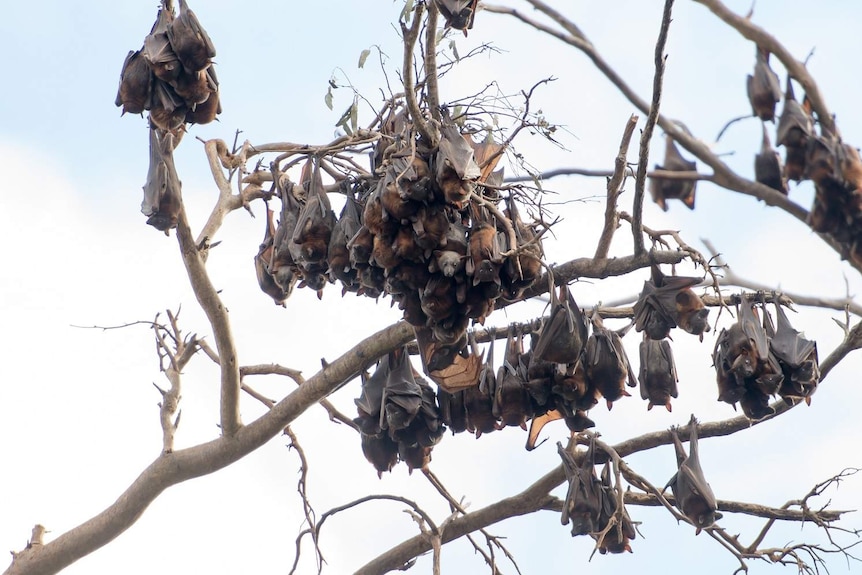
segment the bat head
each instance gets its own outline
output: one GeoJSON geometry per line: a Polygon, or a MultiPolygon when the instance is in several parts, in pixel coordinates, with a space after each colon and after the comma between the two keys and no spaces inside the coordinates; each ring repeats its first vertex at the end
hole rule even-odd
{"type": "Polygon", "coordinates": [[[464,266],[464,258],[456,252],[447,250],[436,253],[437,264],[442,274],[447,277],[454,277],[457,272],[464,266]]]}

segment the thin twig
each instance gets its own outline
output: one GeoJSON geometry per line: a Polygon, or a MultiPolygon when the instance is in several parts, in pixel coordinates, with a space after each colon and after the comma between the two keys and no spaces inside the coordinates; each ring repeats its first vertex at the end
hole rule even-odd
{"type": "Polygon", "coordinates": [[[634,243],[634,253],[639,254],[645,251],[642,230],[642,211],[645,192],[646,175],[649,157],[649,148],[652,138],[652,134],[659,115],[660,106],[666,57],[664,51],[672,14],[673,0],[666,0],[665,3],[660,31],[655,49],[655,68],[652,99],[645,127],[641,135],[639,157],[633,206],[632,230],[634,243]]]}

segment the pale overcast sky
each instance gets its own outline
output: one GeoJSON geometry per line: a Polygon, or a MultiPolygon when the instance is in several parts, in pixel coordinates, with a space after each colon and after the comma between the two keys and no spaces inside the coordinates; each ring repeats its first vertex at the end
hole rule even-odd
{"type": "MultiPolygon", "coordinates": [[[[163,386],[150,330],[141,326],[103,332],[73,326],[109,326],[150,319],[166,308],[182,307],[181,324],[187,333],[210,334],[187,283],[173,234],[169,239],[147,226],[139,208],[147,167],[147,123],[113,106],[121,64],[128,50],[139,48],[155,17],[157,1],[45,2],[36,10],[22,2],[6,2],[0,26],[4,87],[0,101],[0,239],[3,245],[0,290],[3,326],[0,368],[0,444],[4,461],[0,482],[0,549],[22,549],[35,522],[45,524],[51,538],[88,519],[114,500],[162,448],[154,382],[163,386]]],[[[193,127],[175,155],[192,226],[199,229],[217,196],[198,137],[232,140],[236,129],[255,144],[279,141],[323,143],[335,137],[335,122],[353,98],[348,88],[336,90],[334,112],[323,105],[328,79],[351,83],[376,105],[385,84],[375,53],[361,71],[356,64],[362,49],[380,45],[391,82],[401,54],[396,29],[401,0],[307,2],[256,0],[244,3],[198,0],[192,6],[216,45],[223,111],[219,123],[193,127]]],[[[286,574],[303,516],[296,491],[298,459],[281,436],[230,468],[167,490],[129,531],[66,571],[77,574],[139,573],[286,574]]],[[[578,51],[497,15],[480,12],[470,36],[452,35],[462,55],[481,42],[492,42],[502,53],[465,62],[441,83],[445,102],[475,93],[494,79],[508,95],[552,75],[559,80],[536,91],[533,107],[566,130],[558,132],[564,151],[525,134],[517,146],[539,170],[566,166],[611,168],[625,121],[634,110],[578,51]]],[[[743,434],[701,442],[703,466],[718,498],[782,505],[846,466],[862,467],[859,449],[860,358],[853,355],[832,373],[811,403],[743,434]]],[[[239,211],[226,220],[207,266],[230,312],[242,364],[277,362],[311,374],[358,338],[393,322],[400,314],[385,301],[345,298],[331,285],[321,302],[301,289],[280,309],[257,288],[252,262],[263,233],[263,205],[255,205],[256,220],[239,211]]],[[[674,228],[699,249],[701,237],[713,240],[739,274],[789,291],[833,297],[859,293],[860,277],[796,219],[701,182],[694,213],[675,202],[666,214],[648,202],[644,222],[654,228],[674,228]]],[[[730,574],[737,564],[711,539],[675,522],[664,510],[629,508],[641,528],[630,555],[589,558],[592,539],[572,539],[556,514],[545,512],[491,526],[517,558],[523,574],[563,571],[730,574]]],[[[677,0],[670,32],[663,113],[684,122],[696,136],[710,143],[727,120],[749,112],[744,80],[754,65],[754,47],[694,1],[677,0]]],[[[810,65],[847,142],[862,144],[857,53],[862,4],[846,0],[812,3],[795,0],[760,0],[753,20],[769,28],[801,60],[813,50],[810,65]]],[[[420,473],[409,476],[403,464],[379,481],[351,429],[334,425],[320,408],[308,410],[293,426],[310,459],[309,494],[318,513],[368,493],[397,493],[418,501],[440,521],[448,509],[420,473]]],[[[447,435],[433,452],[432,468],[454,494],[477,508],[519,491],[560,462],[553,445],[568,436],[562,423],[545,428],[551,440],[531,454],[523,451],[524,433],[512,428],[480,438],[447,435]]],[[[674,336],[681,388],[672,415],[629,397],[608,413],[601,405],[590,413],[608,443],[686,422],[692,412],[706,422],[734,416],[732,408],[717,402],[711,359],[714,331],[701,342],[685,333],[674,336]]],[[[574,20],[604,55],[644,98],[650,97],[654,49],[663,3],[658,0],[552,1],[574,20]]],[[[417,531],[397,503],[372,503],[327,521],[321,543],[331,573],[346,573],[417,531]]],[[[217,369],[201,355],[185,371],[178,449],[217,437],[217,369]]],[[[560,207],[564,220],[546,246],[550,262],[593,254],[604,205],[590,200],[560,207]]],[[[747,178],[760,143],[759,121],[736,124],[713,149],[747,178]]],[[[582,306],[638,293],[646,272],[626,278],[576,284],[572,290],[582,306]]],[[[839,313],[802,311],[792,320],[818,343],[822,360],[840,340],[839,313]]],[[[627,459],[641,473],[662,486],[675,470],[671,446],[627,459]]],[[[486,568],[464,540],[443,548],[444,573],[482,572],[486,568]]],[[[603,181],[564,177],[547,185],[564,200],[603,194],[603,181]]],[[[862,503],[862,479],[855,477],[830,494],[836,508],[857,509],[862,503]]],[[[811,525],[777,528],[765,545],[823,539],[811,525]]],[[[543,306],[535,302],[494,313],[489,325],[538,316],[543,306]]],[[[746,517],[726,517],[721,524],[750,542],[763,523],[746,517]]],[[[270,397],[282,397],[294,384],[270,379],[250,382],[270,397]]],[[[345,413],[354,414],[355,381],[332,397],[345,413]]],[[[629,253],[630,235],[624,225],[613,246],[613,254],[629,253]]],[[[790,197],[808,208],[812,189],[793,186],[790,197]]],[[[243,397],[245,423],[263,412],[258,403],[243,397]]],[[[752,573],[789,573],[793,570],[752,563],[752,573]]],[[[843,559],[833,556],[827,562],[832,573],[849,572],[843,559]]],[[[620,205],[629,211],[634,184],[628,183],[620,205]]],[[[656,137],[651,163],[661,162],[662,139],[656,137]]],[[[630,357],[637,358],[637,336],[625,338],[630,357]]],[[[301,573],[315,572],[307,547],[301,573]]],[[[750,2],[733,0],[728,6],[744,14],[750,2]]],[[[862,519],[851,513],[845,526],[862,528],[862,519]]],[[[413,570],[431,572],[427,556],[413,570]]]]}

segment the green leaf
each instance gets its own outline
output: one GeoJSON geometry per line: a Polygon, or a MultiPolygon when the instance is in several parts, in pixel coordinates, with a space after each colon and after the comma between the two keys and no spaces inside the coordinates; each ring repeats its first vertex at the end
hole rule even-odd
{"type": "Polygon", "coordinates": [[[400,19],[404,21],[405,25],[410,25],[410,16],[413,10],[414,4],[414,0],[406,0],[404,8],[401,13],[400,19]]]}
{"type": "Polygon", "coordinates": [[[449,44],[449,48],[450,48],[456,61],[456,62],[460,62],[460,58],[455,40],[451,40],[449,44]]]}
{"type": "Polygon", "coordinates": [[[324,99],[326,106],[331,110],[333,110],[333,98],[331,85],[327,90],[327,92],[324,99]]]}
{"type": "Polygon", "coordinates": [[[364,66],[367,59],[371,52],[371,50],[369,49],[365,49],[361,52],[358,63],[358,68],[362,69],[364,66]]]}

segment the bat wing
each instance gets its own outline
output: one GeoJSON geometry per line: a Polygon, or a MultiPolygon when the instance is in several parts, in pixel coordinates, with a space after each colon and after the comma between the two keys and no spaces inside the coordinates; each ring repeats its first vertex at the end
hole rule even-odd
{"type": "Polygon", "coordinates": [[[775,335],[771,340],[771,348],[777,358],[785,363],[793,369],[800,367],[811,355],[816,349],[815,342],[804,338],[801,333],[793,328],[781,305],[776,302],[777,327],[775,335]]]}
{"type": "Polygon", "coordinates": [[[741,303],[741,309],[739,317],[739,321],[743,332],[751,341],[755,349],[755,353],[761,362],[767,361],[769,354],[769,343],[767,335],[757,314],[751,302],[744,300],[741,303]]]}
{"type": "Polygon", "coordinates": [[[531,419],[526,446],[526,451],[531,451],[543,443],[547,439],[537,443],[539,434],[544,426],[553,421],[563,419],[563,415],[557,409],[547,411],[544,415],[534,417],[531,419]]]}
{"type": "Polygon", "coordinates": [[[586,334],[587,328],[583,315],[568,290],[562,285],[560,289],[560,298],[553,297],[552,308],[548,319],[544,326],[534,347],[534,354],[539,359],[562,364],[574,363],[580,355],[587,338],[586,334]]]}

